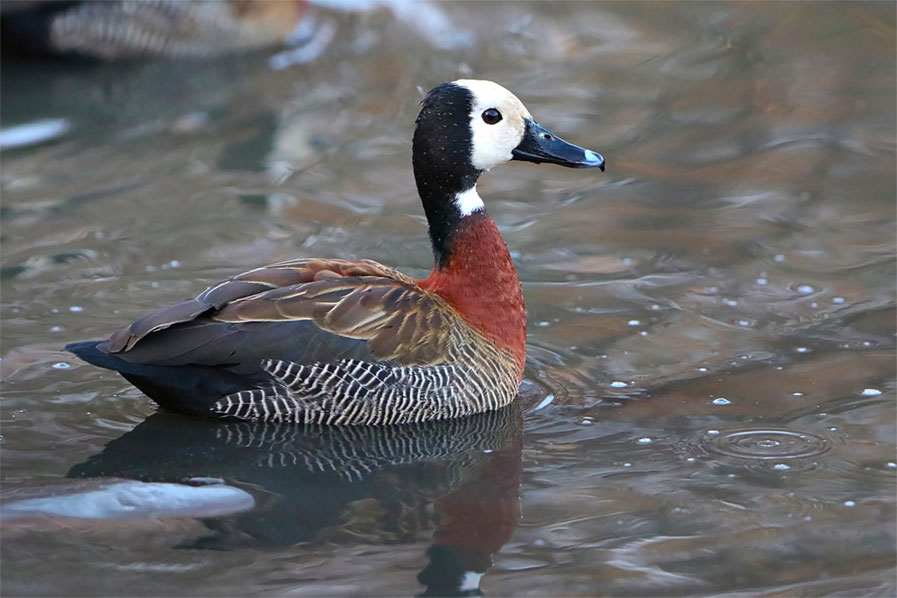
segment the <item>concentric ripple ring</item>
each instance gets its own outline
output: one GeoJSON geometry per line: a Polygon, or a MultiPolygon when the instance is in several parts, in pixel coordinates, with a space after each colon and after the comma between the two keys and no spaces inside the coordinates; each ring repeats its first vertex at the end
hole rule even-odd
{"type": "Polygon", "coordinates": [[[701,445],[710,452],[725,456],[746,459],[761,460],[805,459],[822,455],[831,450],[833,444],[829,439],[815,434],[782,429],[749,429],[724,432],[717,435],[706,435],[701,438],[701,445]]]}

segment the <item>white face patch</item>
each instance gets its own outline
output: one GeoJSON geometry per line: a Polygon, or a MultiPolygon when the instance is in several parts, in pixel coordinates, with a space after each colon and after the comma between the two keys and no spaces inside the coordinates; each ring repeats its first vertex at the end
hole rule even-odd
{"type": "Polygon", "coordinates": [[[457,194],[454,201],[462,216],[467,216],[478,210],[484,209],[484,203],[478,194],[475,186],[458,194],[457,194]]]}
{"type": "Polygon", "coordinates": [[[505,88],[493,82],[484,80],[456,80],[455,84],[466,88],[471,91],[473,98],[473,105],[470,116],[470,123],[472,134],[472,150],[471,161],[474,167],[481,170],[488,170],[501,163],[511,160],[513,149],[517,147],[523,138],[525,130],[525,119],[532,119],[530,113],[518,98],[505,88]],[[491,108],[498,110],[503,118],[495,124],[489,124],[482,119],[483,112],[491,108]]]}

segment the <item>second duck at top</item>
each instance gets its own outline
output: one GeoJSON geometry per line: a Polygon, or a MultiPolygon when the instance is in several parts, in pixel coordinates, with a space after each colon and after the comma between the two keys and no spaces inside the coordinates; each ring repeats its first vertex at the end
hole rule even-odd
{"type": "Polygon", "coordinates": [[[435,262],[429,278],[418,280],[371,260],[301,258],[251,270],[210,287],[192,299],[157,310],[112,333],[109,339],[68,344],[67,349],[89,363],[117,371],[165,409],[187,414],[235,419],[351,425],[402,423],[453,418],[499,408],[513,401],[524,373],[526,317],[520,283],[507,247],[475,188],[481,173],[510,160],[604,169],[605,161],[598,153],[572,145],[538,125],[517,97],[493,81],[459,80],[434,87],[422,102],[413,139],[412,160],[415,179],[427,218],[435,262]]]}

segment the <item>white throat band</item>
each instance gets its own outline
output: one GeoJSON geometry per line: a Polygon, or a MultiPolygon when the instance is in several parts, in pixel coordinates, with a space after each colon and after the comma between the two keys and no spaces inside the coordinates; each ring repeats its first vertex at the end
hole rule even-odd
{"type": "Polygon", "coordinates": [[[463,216],[467,216],[478,210],[484,209],[484,203],[478,194],[475,186],[456,195],[454,202],[463,216]]]}

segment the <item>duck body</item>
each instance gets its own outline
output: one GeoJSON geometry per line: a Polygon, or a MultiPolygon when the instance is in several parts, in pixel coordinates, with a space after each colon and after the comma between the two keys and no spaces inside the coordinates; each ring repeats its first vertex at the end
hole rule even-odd
{"type": "Polygon", "coordinates": [[[65,347],[89,363],[117,371],[165,409],[188,414],[235,419],[347,425],[397,424],[451,418],[497,409],[513,401],[522,378],[525,359],[526,315],[520,283],[505,243],[475,190],[478,175],[500,162],[515,159],[580,167],[604,167],[601,156],[562,141],[534,124],[524,106],[506,89],[487,81],[460,81],[435,87],[423,101],[413,141],[413,163],[416,182],[427,216],[436,264],[429,277],[420,281],[371,260],[296,259],[249,271],[206,289],[194,298],[148,314],[104,340],[75,343],[65,347]]]}

